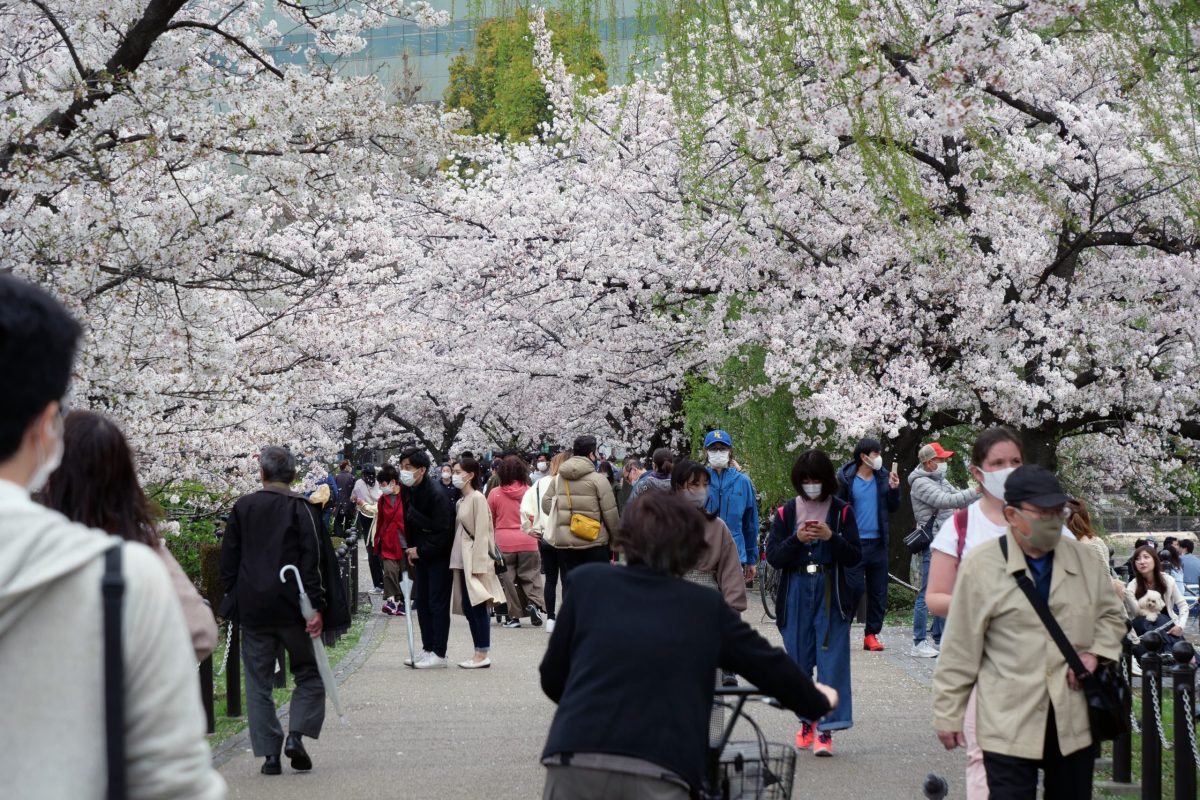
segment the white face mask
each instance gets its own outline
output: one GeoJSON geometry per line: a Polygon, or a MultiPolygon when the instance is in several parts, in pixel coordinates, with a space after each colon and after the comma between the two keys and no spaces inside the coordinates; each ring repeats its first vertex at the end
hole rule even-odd
{"type": "Polygon", "coordinates": [[[816,500],[821,494],[823,490],[823,486],[820,484],[803,483],[802,487],[804,494],[810,499],[816,500]]]}
{"type": "Polygon", "coordinates": [[[706,486],[703,488],[698,488],[688,489],[684,491],[684,496],[698,508],[703,509],[706,505],[708,497],[708,490],[706,486]]]}
{"type": "Polygon", "coordinates": [[[883,465],[883,460],[881,455],[876,455],[868,464],[871,469],[877,471],[881,469],[883,465]]]}
{"type": "Polygon", "coordinates": [[[452,472],[449,470],[444,470],[442,473],[442,477],[443,481],[451,480],[452,476],[452,472]]]}
{"type": "Polygon", "coordinates": [[[1003,500],[1004,496],[1005,485],[1008,477],[1017,469],[1013,467],[988,472],[979,467],[982,478],[982,486],[987,493],[996,499],[1003,500]]]}
{"type": "MultiPolygon", "coordinates": [[[[56,415],[55,421],[51,421],[48,435],[55,441],[50,454],[45,461],[38,464],[26,485],[27,490],[31,493],[36,493],[43,488],[51,475],[61,463],[64,448],[62,436],[62,418],[56,415]]],[[[39,446],[39,456],[41,455],[39,446]]]]}
{"type": "Polygon", "coordinates": [[[708,450],[708,461],[711,466],[718,469],[727,467],[730,460],[730,451],[726,450],[708,450]]]}
{"type": "Polygon", "coordinates": [[[537,471],[542,472],[548,472],[548,462],[539,461],[536,465],[537,471]]]}
{"type": "Polygon", "coordinates": [[[399,481],[406,487],[412,487],[415,483],[415,473],[410,470],[401,470],[399,473],[399,481]]]}
{"type": "Polygon", "coordinates": [[[451,480],[454,488],[460,489],[464,486],[465,482],[465,476],[460,474],[453,474],[451,480]]]}
{"type": "Polygon", "coordinates": [[[948,468],[948,464],[944,463],[940,463],[936,465],[935,472],[941,476],[945,476],[948,468]]]}

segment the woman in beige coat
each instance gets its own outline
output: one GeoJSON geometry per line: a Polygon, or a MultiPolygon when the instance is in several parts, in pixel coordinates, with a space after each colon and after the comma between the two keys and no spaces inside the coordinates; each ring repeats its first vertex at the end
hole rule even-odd
{"type": "Polygon", "coordinates": [[[495,570],[496,545],[491,513],[481,489],[481,467],[474,458],[464,458],[453,466],[452,483],[464,494],[457,507],[456,528],[449,564],[455,575],[452,581],[452,611],[467,618],[475,648],[474,657],[458,664],[464,669],[490,668],[490,634],[489,603],[503,602],[503,589],[495,570]]]}

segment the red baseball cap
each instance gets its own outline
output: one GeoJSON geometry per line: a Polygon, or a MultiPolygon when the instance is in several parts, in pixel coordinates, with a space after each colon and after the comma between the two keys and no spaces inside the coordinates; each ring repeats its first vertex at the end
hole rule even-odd
{"type": "Polygon", "coordinates": [[[918,461],[924,462],[938,458],[949,458],[954,456],[954,451],[950,451],[944,450],[938,442],[934,442],[921,447],[918,456],[918,461]]]}

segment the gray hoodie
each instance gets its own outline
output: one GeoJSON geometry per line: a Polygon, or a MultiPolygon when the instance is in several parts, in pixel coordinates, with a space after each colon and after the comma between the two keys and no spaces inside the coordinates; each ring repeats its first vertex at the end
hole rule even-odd
{"type": "MultiPolygon", "coordinates": [[[[101,554],[115,543],[107,534],[70,522],[64,516],[34,503],[22,487],[0,480],[0,676],[0,706],[5,712],[0,732],[0,766],[5,796],[39,798],[65,797],[104,800],[106,784],[101,578],[103,570],[101,554]]],[[[125,582],[122,625],[125,667],[126,761],[129,799],[170,797],[215,800],[225,797],[225,783],[212,768],[192,646],[180,605],[163,561],[152,550],[139,544],[125,543],[122,557],[125,582]]]]}
{"type": "Polygon", "coordinates": [[[934,529],[935,534],[940,526],[951,516],[953,510],[968,506],[981,496],[973,489],[957,490],[949,484],[944,475],[938,472],[928,472],[919,463],[908,477],[910,492],[916,525],[922,525],[936,512],[937,518],[934,529]]]}

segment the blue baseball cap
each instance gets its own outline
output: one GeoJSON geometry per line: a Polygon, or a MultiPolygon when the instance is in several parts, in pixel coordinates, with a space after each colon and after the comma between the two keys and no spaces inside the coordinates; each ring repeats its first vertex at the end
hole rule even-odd
{"type": "Polygon", "coordinates": [[[728,433],[722,430],[713,430],[706,434],[703,447],[706,449],[715,444],[722,444],[728,447],[732,448],[732,440],[728,433]]]}

